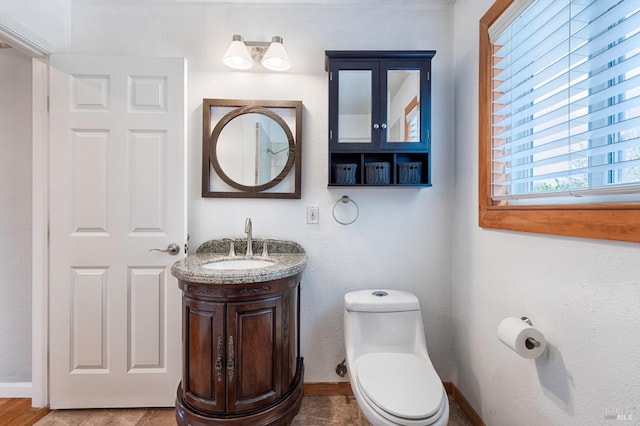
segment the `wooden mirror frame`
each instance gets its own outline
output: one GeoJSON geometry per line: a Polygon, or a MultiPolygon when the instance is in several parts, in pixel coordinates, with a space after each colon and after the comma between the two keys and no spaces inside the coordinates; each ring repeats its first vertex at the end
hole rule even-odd
{"type": "Polygon", "coordinates": [[[202,154],[202,197],[211,198],[268,198],[301,199],[301,164],[302,102],[298,101],[230,100],[226,99],[203,99],[203,131],[202,154]],[[218,136],[226,124],[234,118],[247,113],[256,113],[264,115],[276,121],[282,128],[289,142],[289,156],[286,164],[281,172],[274,178],[265,184],[250,186],[233,181],[222,169],[215,154],[218,136]],[[269,108],[290,108],[295,109],[295,135],[284,120],[269,108]],[[265,190],[275,187],[282,181],[293,172],[293,192],[265,192],[265,190]],[[236,107],[236,109],[225,115],[219,122],[212,126],[211,119],[211,108],[216,107],[236,107]],[[211,171],[212,167],[218,178],[235,190],[214,190],[211,186],[211,171]]]}

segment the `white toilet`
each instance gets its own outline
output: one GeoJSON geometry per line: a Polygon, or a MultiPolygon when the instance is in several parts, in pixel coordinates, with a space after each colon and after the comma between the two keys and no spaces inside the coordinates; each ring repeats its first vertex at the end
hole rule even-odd
{"type": "Polygon", "coordinates": [[[346,351],[346,362],[350,377],[351,386],[361,411],[374,426],[389,425],[424,425],[443,426],[447,425],[449,414],[448,399],[443,385],[428,356],[419,302],[416,296],[408,292],[387,289],[383,290],[365,290],[350,292],[345,295],[344,332],[346,351]]]}

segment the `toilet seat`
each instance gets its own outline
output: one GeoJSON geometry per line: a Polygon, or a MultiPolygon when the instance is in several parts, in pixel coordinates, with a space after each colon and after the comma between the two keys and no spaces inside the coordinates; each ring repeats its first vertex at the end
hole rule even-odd
{"type": "Polygon", "coordinates": [[[364,355],[357,360],[357,378],[360,389],[372,408],[380,414],[392,420],[399,421],[403,424],[427,425],[436,422],[442,414],[445,397],[442,383],[432,366],[427,360],[411,353],[370,353],[364,355]]]}

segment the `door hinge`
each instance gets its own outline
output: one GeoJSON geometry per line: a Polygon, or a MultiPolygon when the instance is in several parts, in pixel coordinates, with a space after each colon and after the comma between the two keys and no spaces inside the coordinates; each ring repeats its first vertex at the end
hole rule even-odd
{"type": "Polygon", "coordinates": [[[332,140],[333,138],[333,133],[331,129],[329,132],[329,139],[332,140]]]}
{"type": "Polygon", "coordinates": [[[427,80],[430,81],[430,71],[427,71],[427,80]]]}
{"type": "Polygon", "coordinates": [[[329,80],[332,81],[333,81],[333,74],[330,70],[329,75],[329,80]]]}

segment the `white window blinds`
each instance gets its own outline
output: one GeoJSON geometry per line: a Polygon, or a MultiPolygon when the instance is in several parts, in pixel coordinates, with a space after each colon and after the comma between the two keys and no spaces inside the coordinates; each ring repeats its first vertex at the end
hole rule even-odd
{"type": "Polygon", "coordinates": [[[640,194],[640,2],[636,0],[534,0],[521,7],[517,14],[490,31],[493,49],[492,196],[493,200],[514,200],[556,196],[579,196],[613,194],[640,194]]]}

